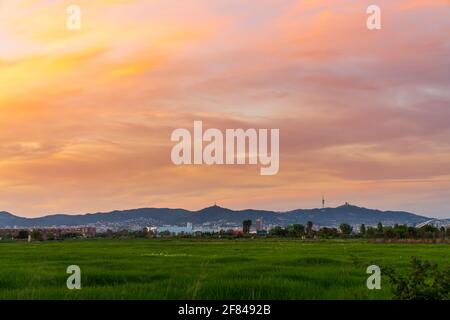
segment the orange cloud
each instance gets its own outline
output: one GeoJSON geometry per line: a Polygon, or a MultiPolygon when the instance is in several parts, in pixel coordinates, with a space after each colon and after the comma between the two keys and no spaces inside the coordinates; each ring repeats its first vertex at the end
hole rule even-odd
{"type": "Polygon", "coordinates": [[[447,216],[450,166],[449,84],[448,7],[443,1],[381,1],[383,29],[372,33],[365,27],[366,5],[359,1],[262,1],[255,3],[229,0],[209,1],[124,1],[91,0],[79,2],[83,16],[82,30],[73,33],[65,29],[65,3],[56,1],[2,2],[0,17],[0,35],[4,40],[0,49],[0,184],[0,209],[31,216],[54,212],[78,213],[148,206],[199,208],[214,202],[238,208],[253,207],[279,210],[316,206],[325,193],[331,205],[346,201],[387,209],[404,209],[437,216],[447,216]],[[170,162],[170,133],[177,128],[191,128],[194,120],[203,120],[205,126],[219,128],[281,128],[281,159],[280,174],[262,178],[253,166],[177,167],[170,162]]]}

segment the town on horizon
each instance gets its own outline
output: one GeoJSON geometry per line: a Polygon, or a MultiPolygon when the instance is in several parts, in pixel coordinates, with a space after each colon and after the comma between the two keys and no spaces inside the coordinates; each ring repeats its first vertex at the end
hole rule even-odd
{"type": "Polygon", "coordinates": [[[314,227],[322,227],[337,228],[343,223],[348,223],[356,232],[362,224],[366,226],[376,226],[379,222],[388,225],[401,225],[420,226],[424,225],[445,226],[450,225],[450,219],[437,219],[400,211],[383,211],[355,206],[346,202],[342,205],[335,207],[326,207],[325,198],[322,196],[322,206],[318,208],[282,211],[259,210],[255,209],[233,210],[215,204],[200,210],[194,211],[177,208],[142,208],[83,214],[79,215],[67,215],[59,214],[33,218],[24,218],[5,213],[0,218],[0,226],[7,229],[34,228],[71,228],[91,228],[89,232],[95,230],[99,232],[127,230],[134,231],[145,230],[155,232],[167,232],[175,234],[183,233],[188,234],[198,232],[220,232],[224,230],[241,230],[242,222],[247,220],[256,222],[255,232],[264,230],[268,232],[276,227],[299,224],[314,223],[314,227]]]}

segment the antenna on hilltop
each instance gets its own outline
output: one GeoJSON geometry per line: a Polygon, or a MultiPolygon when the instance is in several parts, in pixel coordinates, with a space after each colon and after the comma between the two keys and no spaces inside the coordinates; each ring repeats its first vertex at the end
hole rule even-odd
{"type": "Polygon", "coordinates": [[[322,196],[322,209],[324,209],[325,205],[325,199],[323,195],[322,196]]]}

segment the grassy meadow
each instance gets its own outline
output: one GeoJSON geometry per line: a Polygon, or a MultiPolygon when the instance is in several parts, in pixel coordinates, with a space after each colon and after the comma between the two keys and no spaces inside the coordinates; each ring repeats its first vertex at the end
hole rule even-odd
{"type": "Polygon", "coordinates": [[[80,240],[37,242],[0,242],[0,299],[390,299],[392,295],[386,279],[382,277],[382,290],[367,290],[366,281],[368,276],[365,272],[368,265],[390,266],[398,270],[407,270],[411,256],[417,256],[437,263],[442,267],[447,266],[450,260],[450,246],[446,244],[397,244],[371,243],[356,240],[314,241],[263,239],[217,240],[143,239],[115,240],[100,239],[96,240],[80,240]],[[79,265],[82,273],[82,290],[68,290],[66,286],[66,268],[70,265],[79,265]]]}

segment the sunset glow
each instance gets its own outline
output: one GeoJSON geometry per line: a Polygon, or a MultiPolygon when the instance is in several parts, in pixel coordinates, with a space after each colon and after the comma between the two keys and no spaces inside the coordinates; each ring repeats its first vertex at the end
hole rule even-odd
{"type": "Polygon", "coordinates": [[[30,217],[53,213],[81,213],[143,207],[181,207],[195,210],[216,203],[225,207],[282,210],[320,206],[324,194],[329,207],[347,202],[363,206],[389,210],[403,210],[436,217],[449,217],[450,206],[450,2],[446,0],[422,0],[376,1],[382,9],[383,28],[374,32],[366,29],[366,1],[286,0],[237,1],[233,0],[75,0],[71,2],[52,0],[0,1],[0,210],[30,217]],[[175,166],[170,159],[171,147],[170,133],[177,128],[191,128],[194,120],[201,120],[206,128],[280,128],[280,167],[277,175],[262,177],[254,166],[175,166]],[[74,2],[82,9],[82,28],[78,32],[66,29],[66,7],[74,2]]]}

